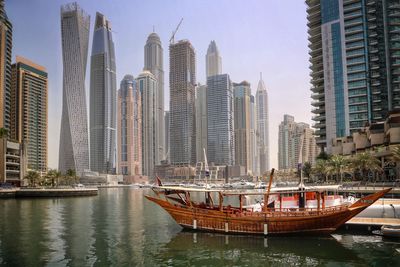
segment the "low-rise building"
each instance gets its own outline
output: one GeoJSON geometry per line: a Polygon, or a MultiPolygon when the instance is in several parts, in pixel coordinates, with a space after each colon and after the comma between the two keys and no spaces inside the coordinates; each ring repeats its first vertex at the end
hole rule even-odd
{"type": "Polygon", "coordinates": [[[1,138],[0,141],[0,183],[8,183],[17,186],[23,185],[23,180],[25,175],[26,165],[26,150],[24,145],[14,141],[7,140],[7,138],[1,138]]]}

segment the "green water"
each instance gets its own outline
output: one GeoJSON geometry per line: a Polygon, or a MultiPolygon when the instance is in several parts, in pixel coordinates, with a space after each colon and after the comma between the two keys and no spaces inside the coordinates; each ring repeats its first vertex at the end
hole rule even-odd
{"type": "Polygon", "coordinates": [[[203,233],[185,232],[160,208],[142,197],[151,190],[126,189],[101,189],[98,196],[92,197],[49,199],[0,199],[0,266],[7,266],[400,266],[400,243],[392,240],[387,240],[377,236],[342,234],[335,234],[331,237],[264,237],[226,235],[203,233]]]}

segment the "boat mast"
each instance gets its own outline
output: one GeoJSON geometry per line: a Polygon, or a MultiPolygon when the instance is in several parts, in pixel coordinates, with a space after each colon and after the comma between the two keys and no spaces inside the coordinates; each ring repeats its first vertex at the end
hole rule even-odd
{"type": "Polygon", "coordinates": [[[205,148],[203,148],[204,155],[205,165],[205,181],[207,187],[207,176],[210,176],[208,164],[207,159],[205,148]]]}
{"type": "Polygon", "coordinates": [[[267,210],[268,200],[269,196],[272,183],[274,172],[274,168],[272,168],[270,175],[269,183],[268,185],[267,192],[264,196],[264,206],[263,208],[265,212],[267,210]]]}

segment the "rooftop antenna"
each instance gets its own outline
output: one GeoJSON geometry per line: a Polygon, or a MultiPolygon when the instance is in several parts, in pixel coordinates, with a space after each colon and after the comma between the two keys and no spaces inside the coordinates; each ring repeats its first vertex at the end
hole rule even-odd
{"type": "Polygon", "coordinates": [[[175,35],[179,28],[183,20],[183,19],[182,17],[176,28],[172,33],[172,35],[169,41],[171,43],[169,44],[174,44],[175,40],[175,35]]]}

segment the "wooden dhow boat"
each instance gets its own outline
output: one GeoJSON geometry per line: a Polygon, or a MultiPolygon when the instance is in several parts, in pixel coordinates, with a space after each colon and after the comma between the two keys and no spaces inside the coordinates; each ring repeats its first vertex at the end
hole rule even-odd
{"type": "Polygon", "coordinates": [[[163,186],[161,182],[157,177],[159,186],[152,187],[156,196],[144,196],[149,200],[157,204],[170,214],[175,221],[184,228],[202,231],[216,232],[234,234],[278,235],[285,234],[329,234],[389,192],[391,188],[385,189],[364,197],[353,203],[334,203],[328,206],[329,196],[326,188],[308,188],[301,186],[296,190],[270,190],[274,171],[272,168],[268,189],[261,191],[243,191],[234,190],[190,188],[173,186],[163,186]],[[257,209],[254,205],[246,206],[242,204],[250,196],[258,196],[263,198],[261,209],[257,209]],[[205,196],[203,202],[193,200],[201,196],[205,196]],[[232,197],[237,199],[238,205],[232,205],[232,197]],[[288,203],[284,202],[287,197],[291,198],[288,203]],[[284,205],[290,203],[297,205],[284,205]]]}

